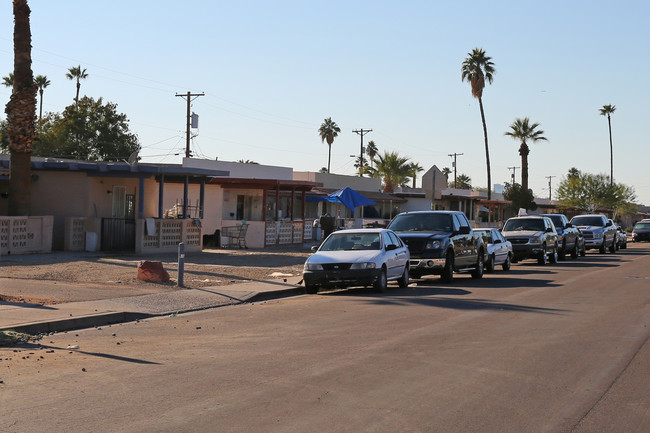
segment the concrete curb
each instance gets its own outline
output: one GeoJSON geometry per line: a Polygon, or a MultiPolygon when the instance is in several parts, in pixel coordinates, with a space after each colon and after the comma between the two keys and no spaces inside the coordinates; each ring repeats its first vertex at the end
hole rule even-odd
{"type": "Polygon", "coordinates": [[[221,302],[217,304],[210,302],[190,307],[173,308],[170,306],[164,311],[149,312],[125,311],[105,312],[61,319],[53,319],[45,321],[36,321],[15,326],[0,328],[0,332],[10,330],[32,335],[45,334],[53,332],[62,332],[136,321],[154,317],[162,317],[174,314],[181,314],[234,305],[257,302],[300,295],[305,293],[301,285],[287,288],[257,292],[243,299],[231,298],[226,302],[221,302]]]}

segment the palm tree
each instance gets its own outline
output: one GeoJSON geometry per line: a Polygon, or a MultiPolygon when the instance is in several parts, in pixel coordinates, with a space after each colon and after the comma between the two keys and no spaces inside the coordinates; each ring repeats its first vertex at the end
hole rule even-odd
{"type": "Polygon", "coordinates": [[[511,130],[506,132],[505,135],[510,136],[514,139],[521,141],[519,152],[521,157],[522,179],[522,191],[528,191],[528,155],[530,151],[526,141],[536,142],[537,141],[544,141],[548,140],[543,135],[545,131],[536,129],[541,125],[538,123],[530,123],[528,116],[523,119],[517,118],[510,126],[511,130]]]}
{"type": "Polygon", "coordinates": [[[379,178],[383,178],[384,185],[383,192],[394,192],[394,187],[405,185],[408,181],[413,171],[409,162],[409,158],[399,156],[398,152],[390,152],[384,151],[383,155],[378,154],[375,163],[375,167],[369,170],[371,177],[379,178]]]}
{"type": "Polygon", "coordinates": [[[486,80],[491,84],[493,80],[493,75],[495,72],[494,64],[483,49],[475,48],[464,61],[461,68],[462,74],[462,81],[468,81],[471,85],[472,93],[473,97],[478,98],[484,134],[487,172],[488,192],[488,200],[490,200],[492,187],[491,182],[491,174],[489,153],[487,129],[482,100],[482,95],[486,80]]]}
{"type": "Polygon", "coordinates": [[[456,180],[454,184],[454,188],[461,189],[470,189],[472,188],[471,183],[471,179],[468,175],[464,174],[459,174],[456,179],[456,180]]]}
{"type": "Polygon", "coordinates": [[[35,83],[38,89],[38,90],[40,97],[39,120],[40,121],[42,117],[42,113],[43,99],[44,88],[48,87],[51,84],[47,77],[42,75],[37,75],[35,79],[35,83]]]}
{"type": "Polygon", "coordinates": [[[13,73],[9,73],[9,75],[4,77],[3,78],[3,85],[6,87],[13,87],[14,79],[14,75],[13,73]]]}
{"type": "Polygon", "coordinates": [[[356,156],[354,164],[354,167],[359,171],[363,163],[363,171],[367,173],[369,173],[371,167],[367,164],[367,160],[363,158],[363,162],[361,161],[362,157],[360,156],[356,156]]]}
{"type": "Polygon", "coordinates": [[[73,67],[69,68],[68,72],[65,77],[71,80],[76,80],[76,90],[75,105],[78,105],[79,94],[80,88],[80,79],[87,79],[88,75],[85,68],[82,70],[80,65],[77,67],[73,67]]]}
{"type": "Polygon", "coordinates": [[[420,166],[419,163],[413,162],[410,165],[410,171],[412,176],[412,182],[413,188],[416,188],[416,181],[417,175],[418,173],[424,171],[423,167],[420,166]]]}
{"type": "Polygon", "coordinates": [[[611,120],[611,114],[615,112],[616,108],[615,105],[604,105],[599,111],[600,115],[607,117],[609,130],[610,152],[610,186],[614,185],[613,184],[613,147],[612,143],[611,120]]]}
{"type": "Polygon", "coordinates": [[[327,173],[330,173],[331,153],[331,146],[335,138],[337,137],[341,130],[336,123],[332,121],[331,117],[327,117],[321,125],[318,131],[322,141],[323,142],[327,141],[328,147],[329,147],[328,160],[327,173]]]}
{"type": "Polygon", "coordinates": [[[370,140],[367,145],[366,148],[366,153],[368,157],[370,162],[370,166],[372,167],[374,162],[373,160],[378,153],[378,149],[374,141],[370,140]]]}
{"type": "Polygon", "coordinates": [[[29,215],[31,211],[31,172],[30,174],[32,145],[35,130],[36,88],[31,67],[31,49],[30,10],[26,0],[13,0],[14,26],[14,62],[13,91],[5,110],[7,114],[7,134],[9,139],[10,161],[10,178],[8,212],[9,216],[29,215]]]}

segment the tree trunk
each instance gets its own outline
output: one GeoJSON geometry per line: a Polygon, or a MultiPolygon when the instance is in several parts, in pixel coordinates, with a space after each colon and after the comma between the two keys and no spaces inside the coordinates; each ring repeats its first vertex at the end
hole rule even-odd
{"type": "Polygon", "coordinates": [[[609,137],[610,145],[610,186],[613,185],[613,146],[612,141],[611,122],[611,118],[609,114],[608,113],[607,119],[608,118],[609,137]]]}
{"type": "Polygon", "coordinates": [[[331,145],[332,144],[328,143],[328,159],[327,172],[329,175],[330,171],[331,155],[331,145]]]}
{"type": "Polygon", "coordinates": [[[23,216],[30,215],[31,211],[31,174],[30,170],[31,162],[31,154],[22,152],[11,152],[10,157],[10,177],[8,211],[9,216],[23,216]]]}
{"type": "Polygon", "coordinates": [[[488,139],[486,123],[482,101],[482,98],[478,97],[479,102],[480,110],[482,121],[484,135],[485,145],[486,158],[487,176],[488,195],[487,199],[491,201],[491,192],[492,188],[491,179],[491,173],[489,152],[488,139]]]}
{"type": "Polygon", "coordinates": [[[529,149],[526,143],[523,141],[519,149],[519,153],[521,156],[522,178],[522,191],[528,191],[528,162],[527,158],[529,154],[529,149]]]}
{"type": "Polygon", "coordinates": [[[26,0],[13,0],[13,9],[15,22],[14,31],[14,85],[12,94],[5,110],[7,117],[7,133],[9,140],[10,160],[9,215],[17,216],[30,214],[31,195],[30,172],[32,146],[35,130],[36,96],[37,90],[31,68],[31,37],[29,16],[30,10],[26,0]]]}

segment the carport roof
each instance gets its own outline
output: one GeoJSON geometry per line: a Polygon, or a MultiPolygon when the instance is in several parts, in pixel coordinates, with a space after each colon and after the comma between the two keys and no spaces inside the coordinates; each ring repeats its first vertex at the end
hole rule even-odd
{"type": "MultiPolygon", "coordinates": [[[[31,157],[31,166],[32,170],[72,171],[81,171],[86,172],[88,176],[121,177],[130,177],[145,178],[162,175],[169,176],[181,176],[204,177],[226,176],[230,175],[228,171],[185,167],[179,164],[157,164],[137,163],[132,165],[127,163],[117,162],[101,162],[72,160],[52,158],[31,157]]],[[[10,164],[10,160],[9,155],[0,155],[0,167],[8,169],[10,164]]],[[[0,171],[0,179],[8,178],[8,172],[5,176],[0,171]]]]}

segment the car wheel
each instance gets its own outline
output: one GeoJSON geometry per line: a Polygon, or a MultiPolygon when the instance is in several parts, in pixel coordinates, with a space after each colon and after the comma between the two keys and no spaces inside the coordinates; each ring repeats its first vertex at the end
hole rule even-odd
{"type": "Polygon", "coordinates": [[[559,251],[557,253],[558,260],[563,261],[566,259],[566,254],[565,247],[561,247],[563,248],[559,251]]]}
{"type": "Polygon", "coordinates": [[[386,270],[382,269],[375,283],[374,284],[374,289],[379,291],[380,292],[386,292],[387,288],[387,279],[386,270]]]}
{"type": "Polygon", "coordinates": [[[571,253],[571,257],[574,259],[576,259],[578,257],[579,253],[579,247],[577,239],[574,245],[574,246],[574,247],[571,253]]]}
{"type": "Polygon", "coordinates": [[[405,267],[404,271],[401,277],[401,278],[398,279],[398,283],[399,287],[404,288],[408,287],[409,283],[409,272],[408,267],[405,267]]]}
{"type": "Polygon", "coordinates": [[[609,249],[610,253],[616,253],[617,249],[617,242],[615,241],[613,241],[609,249]]]}
{"type": "Polygon", "coordinates": [[[622,249],[626,249],[627,247],[627,242],[623,243],[620,247],[622,249]]]}
{"type": "Polygon", "coordinates": [[[586,248],[583,247],[582,251],[581,249],[580,251],[580,255],[581,257],[585,257],[586,255],[586,248]]]}
{"type": "Polygon", "coordinates": [[[319,287],[318,286],[313,284],[309,284],[305,283],[305,289],[306,293],[311,294],[317,294],[318,292],[319,287]]]}
{"type": "Polygon", "coordinates": [[[509,271],[511,266],[511,261],[510,256],[509,254],[506,258],[506,259],[502,265],[502,269],[505,271],[509,271]]]}
{"type": "Polygon", "coordinates": [[[490,255],[490,256],[486,264],[484,269],[486,273],[490,273],[494,272],[495,268],[495,259],[494,255],[490,255]]]}
{"type": "Polygon", "coordinates": [[[446,254],[445,261],[445,265],[442,273],[440,277],[441,281],[445,283],[451,283],[453,279],[454,265],[454,257],[453,253],[450,249],[446,254]]]}
{"type": "Polygon", "coordinates": [[[550,263],[554,264],[558,262],[558,256],[557,247],[554,247],[552,252],[549,258],[550,263]]]}
{"type": "Polygon", "coordinates": [[[471,273],[472,278],[475,279],[480,279],[483,277],[484,271],[484,254],[482,250],[480,250],[477,258],[477,262],[475,267],[473,271],[471,273]]]}
{"type": "Polygon", "coordinates": [[[548,256],[546,252],[546,245],[543,245],[542,250],[542,254],[538,259],[538,264],[541,265],[546,265],[548,262],[548,256]]]}
{"type": "Polygon", "coordinates": [[[606,254],[606,248],[604,240],[603,243],[601,247],[599,249],[599,253],[602,254],[606,254]]]}

